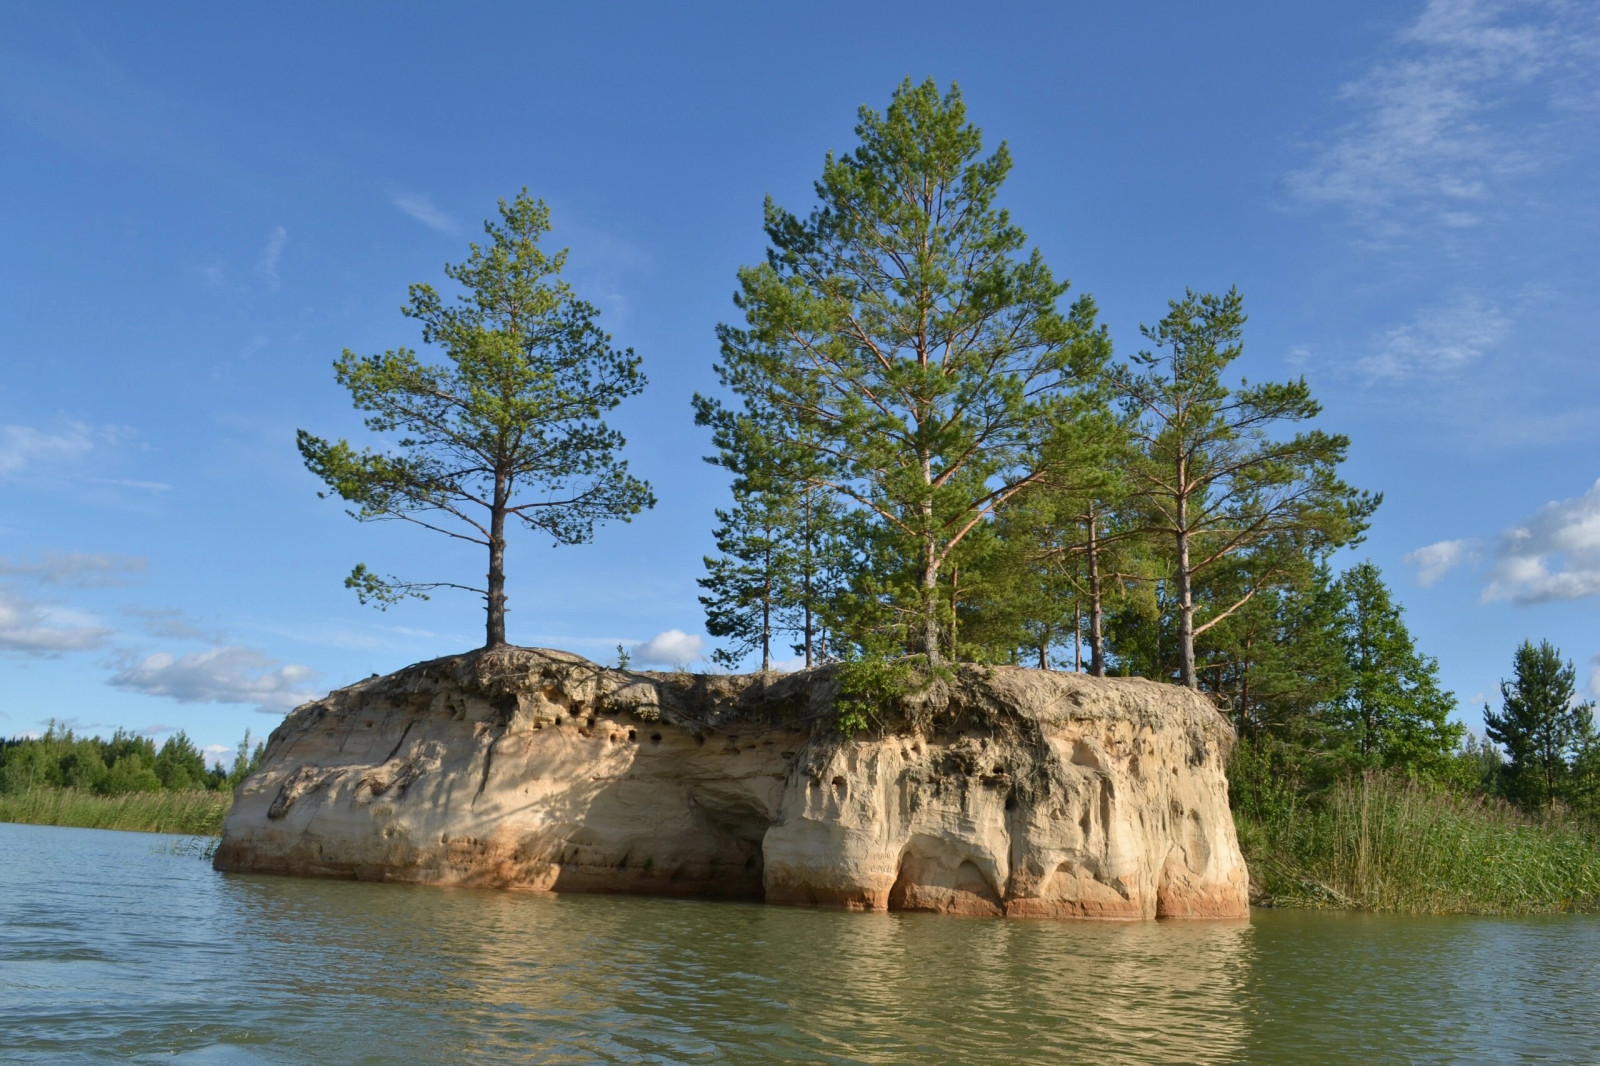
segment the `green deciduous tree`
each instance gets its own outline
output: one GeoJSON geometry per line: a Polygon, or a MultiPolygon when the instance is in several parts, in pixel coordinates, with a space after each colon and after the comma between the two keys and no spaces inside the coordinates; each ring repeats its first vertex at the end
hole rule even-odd
{"type": "Polygon", "coordinates": [[[764,223],[770,246],[766,263],[740,271],[736,303],[745,315],[744,327],[722,326],[720,376],[737,393],[795,431],[792,443],[813,451],[832,488],[892,533],[897,550],[905,554],[909,580],[888,586],[909,618],[907,643],[936,663],[941,655],[941,616],[948,610],[938,588],[945,565],[968,535],[1044,474],[1042,445],[1108,357],[1108,343],[1089,298],[1080,298],[1065,315],[1057,307],[1068,285],[1055,279],[1037,251],[1023,256],[1025,236],[995,201],[1011,162],[1004,144],[987,158],[957,90],[907,81],[896,90],[885,114],[862,108],[853,153],[827,158],[816,191],[821,205],[804,220],[768,202],[764,223]]]}
{"type": "Polygon", "coordinates": [[[1304,380],[1228,388],[1221,375],[1240,354],[1244,315],[1240,295],[1232,289],[1222,296],[1187,293],[1156,326],[1141,329],[1156,348],[1133,356],[1133,367],[1117,367],[1111,379],[1135,424],[1132,432],[1143,453],[1129,468],[1129,487],[1145,504],[1146,526],[1169,557],[1180,679],[1196,688],[1195,638],[1221,622],[1306,559],[1357,539],[1380,498],[1351,488],[1336,475],[1349,439],[1313,429],[1275,440],[1273,429],[1313,418],[1321,411],[1304,380]],[[1195,589],[1198,578],[1244,553],[1252,557],[1237,595],[1206,605],[1206,618],[1197,624],[1195,589]]]}
{"type": "Polygon", "coordinates": [[[399,435],[392,450],[358,449],[299,431],[298,446],[307,466],[337,495],[355,505],[349,512],[360,521],[402,520],[488,549],[486,585],[384,578],[359,564],[345,581],[364,601],[383,605],[442,586],[476,592],[487,601],[486,647],[505,644],[505,551],[508,519],[545,534],[559,545],[588,541],[597,522],[628,518],[655,503],[647,484],[631,476],[618,455],[625,441],[602,417],[645,384],[632,350],[617,350],[597,323],[598,312],[560,279],[567,252],[545,255],[538,243],[550,227],[548,208],[523,191],[485,225],[487,244],[472,244],[467,262],[447,265],[444,272],[465,291],[449,304],[428,284],[413,285],[403,314],[420,322],[423,343],[439,346],[447,360],[443,365],[422,363],[414,350],[402,348],[364,357],[347,350],[335,364],[336,376],[374,433],[399,435]]]}
{"type": "Polygon", "coordinates": [[[1559,650],[1547,641],[1524,641],[1515,651],[1513,680],[1501,682],[1502,708],[1498,713],[1485,705],[1484,716],[1488,738],[1505,748],[1510,760],[1506,770],[1508,793],[1529,807],[1548,807],[1561,798],[1574,762],[1580,760],[1593,738],[1593,704],[1576,700],[1576,672],[1571,660],[1563,663],[1559,650]]]}

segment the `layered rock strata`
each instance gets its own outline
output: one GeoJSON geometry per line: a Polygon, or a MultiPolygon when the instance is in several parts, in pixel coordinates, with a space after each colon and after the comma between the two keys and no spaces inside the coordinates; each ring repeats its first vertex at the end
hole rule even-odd
{"type": "Polygon", "coordinates": [[[877,727],[847,739],[834,727],[837,680],[831,669],[769,677],[639,673],[607,669],[563,652],[507,648],[439,659],[355,684],[297,709],[273,732],[260,767],[239,786],[215,860],[217,869],[469,886],[753,898],[779,903],[1037,917],[1233,917],[1247,914],[1247,876],[1228,807],[1224,765],[1234,737],[1230,726],[1200,695],[1138,679],[1101,679],[1009,667],[963,667],[883,712],[877,727]]]}

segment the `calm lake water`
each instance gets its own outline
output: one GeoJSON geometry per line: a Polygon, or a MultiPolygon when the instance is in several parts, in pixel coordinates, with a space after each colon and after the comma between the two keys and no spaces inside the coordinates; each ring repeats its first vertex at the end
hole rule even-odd
{"type": "Polygon", "coordinates": [[[1103,924],[847,914],[749,905],[606,897],[561,897],[215,874],[197,856],[162,852],[176,837],[0,824],[0,1062],[354,1063],[823,1062],[1172,1062],[1177,1063],[1600,1062],[1600,919],[1413,919],[1276,911],[1238,922],[1103,924]]]}

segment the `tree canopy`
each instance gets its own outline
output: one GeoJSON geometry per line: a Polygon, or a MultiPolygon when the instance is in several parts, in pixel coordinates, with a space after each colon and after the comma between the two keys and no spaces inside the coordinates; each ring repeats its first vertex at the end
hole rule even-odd
{"type": "Polygon", "coordinates": [[[345,582],[365,601],[382,606],[443,587],[478,593],[486,602],[486,647],[505,644],[505,552],[508,518],[565,545],[591,540],[597,522],[629,518],[655,503],[649,485],[631,475],[620,454],[625,439],[603,421],[604,414],[644,388],[639,356],[616,348],[597,322],[598,311],[560,278],[568,253],[545,254],[538,242],[550,230],[549,209],[524,190],[485,224],[486,244],[472,243],[466,262],[446,265],[444,273],[464,290],[449,303],[430,284],[413,284],[403,314],[421,323],[422,343],[439,346],[447,361],[427,364],[408,348],[362,357],[347,349],[334,365],[337,378],[373,433],[395,439],[392,448],[361,448],[298,431],[297,444],[307,466],[337,495],[355,506],[348,512],[361,521],[401,520],[488,550],[487,577],[482,587],[444,579],[411,580],[383,576],[358,563],[345,582]]]}
{"type": "Polygon", "coordinates": [[[937,662],[941,654],[940,573],[962,541],[1043,473],[1041,443],[1067,416],[1110,353],[1107,337],[1087,296],[1060,311],[1068,283],[1056,279],[1037,251],[1022,255],[1026,237],[995,200],[1012,162],[1004,143],[987,158],[957,89],[942,94],[931,80],[915,86],[908,79],[895,92],[885,114],[861,108],[853,153],[828,157],[815,187],[820,206],[803,219],[767,201],[764,225],[770,244],[765,264],[740,270],[737,300],[745,325],[720,327],[722,380],[750,405],[773,412],[790,441],[815,453],[820,482],[867,513],[889,535],[911,574],[888,605],[908,647],[937,662]]]}

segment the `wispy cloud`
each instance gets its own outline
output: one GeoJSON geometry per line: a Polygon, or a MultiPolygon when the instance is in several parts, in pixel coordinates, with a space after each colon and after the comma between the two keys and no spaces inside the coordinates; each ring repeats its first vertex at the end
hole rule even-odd
{"type": "Polygon", "coordinates": [[[1600,479],[1584,495],[1549,503],[1525,521],[1503,532],[1483,596],[1484,601],[1508,600],[1521,604],[1577,599],[1600,594],[1600,479]]]}
{"type": "Polygon", "coordinates": [[[42,465],[79,458],[92,450],[94,443],[93,431],[88,425],[78,422],[67,422],[57,431],[43,431],[30,426],[12,425],[0,426],[0,476],[20,474],[42,465]]]}
{"type": "Polygon", "coordinates": [[[231,645],[177,656],[167,653],[155,653],[115,674],[108,682],[115,687],[190,703],[252,704],[263,713],[280,714],[321,694],[310,686],[317,673],[309,667],[292,664],[281,665],[256,649],[231,645]]]}
{"type": "Polygon", "coordinates": [[[90,650],[103,646],[112,633],[110,629],[100,626],[92,616],[76,611],[30,598],[12,590],[0,589],[0,650],[32,656],[53,657],[69,652],[90,650]]]}
{"type": "Polygon", "coordinates": [[[143,576],[148,561],[143,557],[100,553],[69,553],[47,552],[32,560],[13,557],[0,557],[0,574],[28,577],[44,583],[81,587],[102,587],[126,585],[143,576]]]}
{"type": "Polygon", "coordinates": [[[1362,76],[1342,87],[1339,96],[1354,114],[1328,141],[1316,147],[1309,164],[1287,176],[1289,194],[1304,203],[1342,208],[1386,237],[1420,226],[1458,230],[1477,226],[1504,203],[1498,194],[1509,180],[1536,170],[1561,151],[1565,124],[1572,120],[1571,100],[1591,91],[1597,80],[1593,49],[1600,36],[1600,9],[1593,5],[1535,0],[1431,0],[1416,21],[1399,33],[1384,57],[1362,76]]]}
{"type": "Polygon", "coordinates": [[[1465,297],[1446,304],[1420,309],[1410,322],[1387,329],[1375,342],[1373,351],[1358,362],[1359,369],[1370,379],[1381,380],[1452,376],[1476,363],[1511,334],[1512,322],[1499,308],[1472,297],[1465,297]]]}
{"type": "Polygon", "coordinates": [[[131,489],[153,493],[163,493],[171,491],[173,487],[170,483],[141,479],[119,478],[88,477],[81,480],[87,483],[112,487],[131,489]]]}
{"type": "Polygon", "coordinates": [[[1476,546],[1474,541],[1462,539],[1440,541],[1417,549],[1404,556],[1403,561],[1415,571],[1419,584],[1426,588],[1434,585],[1452,570],[1464,563],[1472,561],[1476,556],[1476,546]]]}
{"type": "Polygon", "coordinates": [[[390,194],[390,202],[403,213],[428,227],[445,234],[457,234],[460,228],[452,217],[433,203],[430,197],[424,194],[396,191],[390,194]]]}
{"type": "Polygon", "coordinates": [[[289,236],[284,226],[278,225],[271,232],[262,253],[257,269],[269,288],[275,290],[281,286],[279,264],[289,236]]]}

